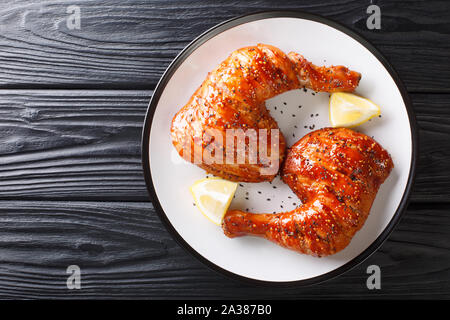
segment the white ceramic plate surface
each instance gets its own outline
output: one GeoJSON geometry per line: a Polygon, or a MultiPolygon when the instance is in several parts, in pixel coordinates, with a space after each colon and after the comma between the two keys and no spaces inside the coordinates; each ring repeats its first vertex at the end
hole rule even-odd
{"type": "MultiPolygon", "coordinates": [[[[160,82],[150,105],[143,134],[143,163],[147,182],[155,207],[170,230],[183,246],[208,265],[226,274],[243,279],[277,283],[296,282],[309,283],[324,280],[347,270],[368,256],[383,242],[397,221],[405,205],[413,175],[416,151],[414,121],[405,91],[395,73],[380,54],[367,42],[343,27],[323,18],[302,13],[267,12],[235,19],[212,29],[196,40],[181,53],[170,67],[160,82]],[[196,181],[207,176],[205,171],[181,159],[172,145],[170,137],[170,123],[175,114],[188,100],[205,78],[207,74],[236,49],[260,43],[271,44],[286,52],[295,51],[317,65],[343,65],[362,74],[362,79],[356,93],[370,99],[382,107],[382,117],[374,119],[354,129],[375,138],[392,156],[395,167],[388,179],[380,188],[370,214],[363,228],[357,233],[348,247],[333,256],[317,258],[290,251],[261,238],[245,237],[230,239],[225,236],[220,228],[205,219],[195,206],[188,187],[196,181]]],[[[309,132],[330,125],[328,110],[329,93],[295,90],[268,100],[266,104],[287,140],[288,147],[309,132]]],[[[299,198],[278,177],[271,183],[241,183],[231,207],[256,212],[277,212],[291,210],[300,204],[299,198]]]]}

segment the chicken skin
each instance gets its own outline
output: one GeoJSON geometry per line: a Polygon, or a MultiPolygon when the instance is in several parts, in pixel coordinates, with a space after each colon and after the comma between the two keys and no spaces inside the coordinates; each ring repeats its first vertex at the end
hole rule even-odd
{"type": "Polygon", "coordinates": [[[378,189],[391,172],[393,165],[390,155],[373,139],[361,133],[345,128],[326,128],[309,133],[290,148],[281,173],[284,180],[302,201],[302,205],[289,212],[274,214],[256,214],[239,211],[230,211],[225,215],[222,226],[225,234],[230,237],[250,235],[263,237],[289,249],[302,253],[320,257],[333,254],[345,248],[355,234],[363,225],[367,218],[378,189]]]}
{"type": "Polygon", "coordinates": [[[305,87],[317,91],[335,92],[340,91],[350,92],[357,88],[361,75],[342,66],[320,67],[314,65],[296,53],[285,54],[279,49],[269,45],[259,44],[236,50],[214,70],[210,72],[204,81],[191,97],[187,104],[173,117],[171,128],[171,139],[178,153],[186,160],[196,164],[208,172],[228,180],[246,182],[271,181],[277,174],[285,156],[285,140],[276,122],[265,107],[265,100],[287,91],[305,87]],[[228,144],[227,137],[233,141],[241,139],[241,143],[228,144]],[[255,154],[251,152],[255,144],[257,145],[255,154]],[[242,155],[243,162],[235,160],[242,155]],[[265,142],[266,147],[261,147],[261,142],[265,142]]]}

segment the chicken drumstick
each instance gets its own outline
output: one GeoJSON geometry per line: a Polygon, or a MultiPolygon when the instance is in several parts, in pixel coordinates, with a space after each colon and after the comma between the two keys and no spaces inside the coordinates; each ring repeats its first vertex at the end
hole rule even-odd
{"type": "Polygon", "coordinates": [[[222,226],[225,234],[230,237],[249,235],[264,237],[284,247],[303,253],[316,256],[324,256],[333,254],[345,248],[350,242],[355,233],[362,227],[367,217],[380,185],[385,181],[393,167],[393,163],[389,154],[373,139],[365,135],[346,128],[325,128],[310,133],[298,141],[288,152],[287,158],[282,169],[282,178],[304,203],[292,211],[276,214],[255,214],[238,211],[230,211],[225,215],[222,226]]]}
{"type": "Polygon", "coordinates": [[[359,83],[361,75],[342,66],[326,67],[318,67],[309,62],[300,55],[292,52],[287,55],[277,48],[269,45],[259,44],[255,46],[246,47],[235,51],[214,70],[210,73],[188,102],[172,119],[171,134],[172,141],[179,154],[188,161],[195,163],[208,172],[229,180],[249,182],[271,181],[278,172],[278,165],[283,162],[285,150],[285,141],[281,132],[272,136],[272,129],[278,129],[278,125],[265,107],[265,100],[287,91],[304,87],[319,91],[333,92],[342,91],[352,92],[359,83]],[[226,154],[245,154],[248,160],[248,149],[250,142],[245,141],[241,146],[237,145],[227,151],[225,134],[228,129],[250,130],[267,129],[265,140],[270,142],[267,147],[267,155],[275,156],[277,167],[267,173],[262,169],[273,164],[262,163],[259,147],[256,162],[234,163],[215,161],[217,153],[222,153],[224,159],[226,154]],[[205,139],[206,132],[212,130],[222,136],[212,135],[205,139]],[[213,152],[204,152],[206,148],[212,147],[213,152]]]}

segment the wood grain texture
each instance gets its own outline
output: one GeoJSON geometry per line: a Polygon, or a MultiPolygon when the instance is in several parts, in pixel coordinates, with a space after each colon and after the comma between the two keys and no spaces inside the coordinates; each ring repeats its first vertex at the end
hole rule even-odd
{"type": "Polygon", "coordinates": [[[14,198],[27,199],[31,198],[62,199],[92,199],[121,201],[148,200],[146,189],[142,173],[140,155],[140,138],[145,112],[152,92],[128,91],[12,91],[0,93],[0,190],[0,198],[14,198]]]}
{"type": "Polygon", "coordinates": [[[419,157],[413,194],[412,201],[429,202],[450,202],[450,188],[449,184],[450,180],[450,152],[449,148],[450,144],[450,95],[436,94],[425,94],[423,95],[411,95],[413,102],[419,129],[419,157]]]}
{"type": "MultiPolygon", "coordinates": [[[[152,91],[40,90],[0,90],[0,187],[0,199],[35,200],[42,199],[120,201],[149,201],[142,173],[140,155],[140,140],[144,117],[152,91]]],[[[450,149],[450,95],[442,94],[412,94],[412,98],[417,115],[420,131],[420,161],[411,201],[450,202],[450,149]]]]}
{"type": "Polygon", "coordinates": [[[150,203],[66,202],[28,202],[0,201],[0,208],[0,293],[0,298],[172,298],[255,298],[279,298],[283,299],[302,298],[425,298],[450,298],[450,229],[449,203],[432,207],[416,204],[410,206],[401,222],[389,239],[376,253],[359,266],[339,277],[320,284],[303,288],[293,287],[267,291],[255,286],[234,281],[212,271],[192,257],[176,244],[160,222],[150,203]],[[366,270],[372,263],[381,267],[381,290],[369,291],[366,286],[367,275],[366,270]],[[78,265],[81,269],[81,290],[68,290],[66,286],[66,268],[70,265],[78,265]]]}
{"type": "Polygon", "coordinates": [[[0,88],[93,88],[153,89],[163,72],[176,55],[191,41],[203,32],[217,24],[233,17],[262,10],[285,9],[299,9],[329,17],[360,33],[375,44],[396,68],[410,91],[423,92],[450,92],[448,81],[450,77],[450,31],[449,26],[450,12],[446,0],[420,1],[377,1],[382,13],[382,30],[368,30],[366,26],[368,2],[354,0],[324,1],[319,2],[291,0],[280,1],[262,0],[239,1],[233,0],[213,1],[167,0],[80,0],[67,2],[54,0],[39,1],[17,0],[3,0],[0,9],[0,88]],[[81,28],[72,30],[66,26],[69,15],[66,11],[69,5],[78,5],[81,10],[81,28]]]}

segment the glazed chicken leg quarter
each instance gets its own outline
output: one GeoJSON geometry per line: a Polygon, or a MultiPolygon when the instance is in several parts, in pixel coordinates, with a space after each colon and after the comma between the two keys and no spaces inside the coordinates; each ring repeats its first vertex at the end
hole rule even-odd
{"type": "MultiPolygon", "coordinates": [[[[275,165],[262,161],[262,152],[258,146],[256,161],[247,160],[243,163],[232,163],[216,161],[218,153],[222,153],[222,160],[229,154],[236,156],[243,153],[249,159],[249,138],[240,146],[236,143],[231,150],[227,149],[225,133],[229,129],[254,130],[258,132],[265,132],[258,129],[267,129],[264,138],[268,143],[265,152],[272,159],[276,159],[276,165],[282,163],[285,152],[285,141],[282,133],[277,130],[278,126],[265,107],[265,100],[287,91],[304,87],[319,91],[333,92],[342,91],[352,92],[359,83],[361,75],[342,66],[326,67],[317,67],[296,53],[285,54],[279,49],[269,45],[259,44],[255,46],[246,47],[235,51],[214,70],[210,73],[188,102],[175,116],[172,121],[171,132],[172,141],[179,154],[188,161],[195,163],[208,172],[229,180],[249,182],[271,181],[278,172],[278,166],[268,174],[262,169],[275,165]],[[206,139],[204,134],[211,130],[222,135],[220,140],[217,135],[209,135],[206,139]],[[210,148],[211,152],[204,152],[206,148],[210,148]],[[279,132],[278,137],[273,132],[279,132]]],[[[259,142],[262,137],[258,136],[259,142]]]]}
{"type": "Polygon", "coordinates": [[[299,252],[316,256],[324,256],[334,254],[347,246],[356,232],[362,227],[369,213],[379,187],[389,175],[393,167],[393,163],[388,153],[373,139],[363,134],[344,128],[327,128],[311,132],[296,143],[289,151],[282,170],[282,178],[304,203],[293,211],[276,214],[255,214],[238,211],[229,211],[225,216],[222,227],[227,236],[232,237],[251,235],[264,237],[282,246],[299,252]]]}

